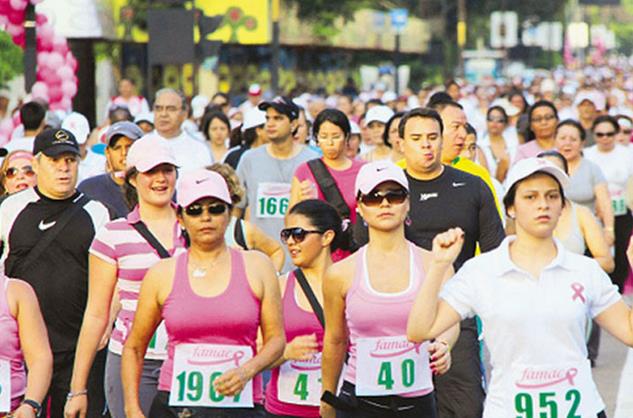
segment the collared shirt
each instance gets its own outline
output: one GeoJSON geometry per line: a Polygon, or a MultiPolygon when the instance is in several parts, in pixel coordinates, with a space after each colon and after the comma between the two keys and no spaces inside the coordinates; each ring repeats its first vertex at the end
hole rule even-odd
{"type": "Polygon", "coordinates": [[[463,318],[480,316],[483,326],[484,340],[490,351],[492,369],[491,382],[485,406],[484,417],[495,418],[504,416],[502,405],[507,389],[505,384],[514,363],[536,366],[584,361],[587,357],[585,334],[588,315],[595,317],[621,299],[616,287],[593,259],[568,252],[556,239],[557,256],[541,273],[540,277],[536,278],[514,264],[510,257],[509,246],[516,237],[512,236],[506,238],[498,248],[466,262],[458,272],[444,286],[440,296],[463,318]]]}

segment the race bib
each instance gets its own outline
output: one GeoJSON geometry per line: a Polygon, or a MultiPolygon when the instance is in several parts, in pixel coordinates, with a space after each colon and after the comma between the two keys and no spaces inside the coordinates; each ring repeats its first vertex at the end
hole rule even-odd
{"type": "Polygon", "coordinates": [[[246,384],[242,392],[233,397],[226,397],[216,392],[213,386],[213,381],[229,370],[236,368],[252,358],[252,349],[247,346],[207,344],[179,344],[175,348],[173,372],[169,402],[169,406],[189,406],[235,408],[253,407],[253,385],[251,380],[246,384]]]}
{"type": "Polygon", "coordinates": [[[626,215],[628,209],[626,203],[624,193],[622,190],[615,191],[611,190],[610,192],[614,216],[626,215]]]}
{"type": "Polygon", "coordinates": [[[356,383],[356,394],[360,396],[384,396],[415,392],[433,388],[432,379],[429,363],[429,357],[427,349],[428,343],[416,344],[409,342],[405,336],[391,337],[363,338],[357,340],[356,383]]]}
{"type": "Polygon", "coordinates": [[[160,356],[167,357],[167,353],[168,337],[166,329],[164,322],[161,322],[155,332],[148,346],[147,354],[155,356],[160,356]]]}
{"type": "Polygon", "coordinates": [[[287,212],[290,196],[290,191],[291,185],[286,183],[259,183],[257,188],[256,207],[256,216],[259,218],[283,218],[287,212]]]}
{"type": "Polygon", "coordinates": [[[506,400],[509,412],[507,416],[519,418],[574,418],[595,417],[602,408],[592,378],[590,364],[587,360],[571,364],[533,367],[524,365],[514,365],[512,368],[510,397],[506,400]]]}
{"type": "Polygon", "coordinates": [[[6,360],[0,360],[0,413],[5,413],[11,411],[11,377],[10,362],[6,360]]]}
{"type": "Polygon", "coordinates": [[[321,394],[321,352],[314,355],[312,359],[307,361],[287,361],[280,366],[278,381],[277,386],[279,400],[286,403],[311,406],[319,406],[321,394]]]}

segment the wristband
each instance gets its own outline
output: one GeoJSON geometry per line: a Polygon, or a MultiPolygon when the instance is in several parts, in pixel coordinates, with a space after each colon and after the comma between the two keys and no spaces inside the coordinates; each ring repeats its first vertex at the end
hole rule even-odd
{"type": "Polygon", "coordinates": [[[451,351],[451,347],[448,341],[445,340],[440,338],[436,338],[435,341],[443,344],[446,345],[448,353],[449,352],[451,351]]]}
{"type": "Polygon", "coordinates": [[[24,399],[21,404],[26,405],[32,408],[36,416],[36,417],[40,417],[42,409],[42,408],[41,404],[33,400],[29,399],[24,399]]]}
{"type": "Polygon", "coordinates": [[[86,389],[83,390],[75,392],[69,392],[67,395],[67,400],[71,400],[72,398],[88,394],[88,390],[86,389]]]}

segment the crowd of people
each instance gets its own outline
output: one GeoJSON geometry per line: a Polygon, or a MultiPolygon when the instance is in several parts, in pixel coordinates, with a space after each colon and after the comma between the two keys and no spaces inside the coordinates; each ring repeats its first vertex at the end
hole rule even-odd
{"type": "Polygon", "coordinates": [[[149,104],[129,79],[120,80],[119,95],[110,99],[105,123],[92,129],[83,114],[48,112],[46,103],[26,100],[9,116],[20,122],[2,148],[0,228],[3,273],[0,277],[0,416],[20,418],[145,417],[333,417],[524,418],[565,416],[605,418],[605,407],[591,375],[598,361],[601,328],[633,347],[633,314],[621,297],[633,287],[630,265],[633,261],[633,84],[622,72],[592,67],[582,72],[553,71],[542,77],[475,84],[454,80],[397,95],[378,82],[369,92],[349,87],[334,95],[304,93],[269,97],[257,83],[250,86],[242,103],[225,93],[189,98],[168,86],[157,91],[149,104]]]}

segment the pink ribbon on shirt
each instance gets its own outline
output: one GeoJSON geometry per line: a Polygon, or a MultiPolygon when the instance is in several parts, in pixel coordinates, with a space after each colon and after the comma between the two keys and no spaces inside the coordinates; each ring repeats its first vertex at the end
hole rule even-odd
{"type": "Polygon", "coordinates": [[[579,298],[584,304],[586,301],[585,297],[583,294],[585,287],[581,284],[577,282],[571,284],[571,287],[574,292],[573,296],[572,297],[572,301],[574,301],[579,298]]]}

